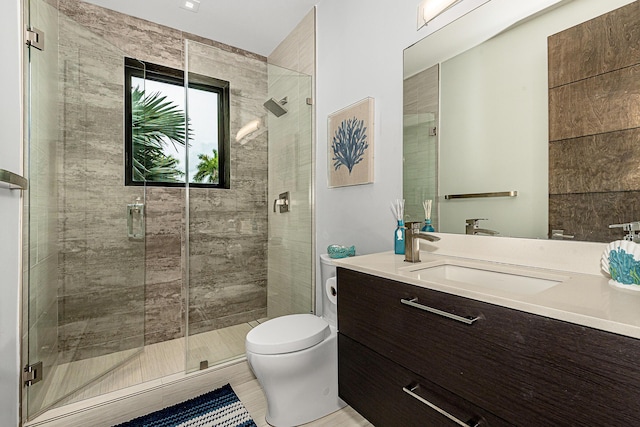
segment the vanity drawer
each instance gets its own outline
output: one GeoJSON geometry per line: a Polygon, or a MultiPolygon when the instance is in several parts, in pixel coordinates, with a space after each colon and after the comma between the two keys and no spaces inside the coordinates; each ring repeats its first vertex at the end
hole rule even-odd
{"type": "Polygon", "coordinates": [[[424,288],[338,268],[338,320],[340,332],[470,402],[514,424],[537,426],[542,422],[548,425],[640,425],[640,340],[630,338],[424,288]],[[465,318],[469,316],[479,318],[474,323],[467,324],[402,303],[413,299],[417,303],[465,318]]]}
{"type": "Polygon", "coordinates": [[[339,381],[339,396],[377,427],[394,426],[461,426],[438,410],[442,411],[468,425],[481,427],[510,425],[503,420],[447,391],[347,337],[339,333],[338,337],[339,359],[338,363],[339,381]]]}

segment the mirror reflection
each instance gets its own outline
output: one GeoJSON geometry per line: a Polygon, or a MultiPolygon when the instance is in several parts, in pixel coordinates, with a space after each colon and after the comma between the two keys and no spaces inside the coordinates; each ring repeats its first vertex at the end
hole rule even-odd
{"type": "Polygon", "coordinates": [[[440,53],[435,57],[427,52],[443,52],[436,47],[446,38],[468,27],[473,14],[489,6],[491,2],[405,50],[404,111],[404,195],[408,220],[424,220],[423,200],[433,199],[431,219],[437,231],[517,237],[609,241],[623,238],[620,229],[609,229],[608,225],[636,221],[640,218],[640,183],[638,137],[640,110],[636,105],[640,90],[637,74],[640,69],[640,37],[632,31],[640,18],[640,2],[576,0],[561,2],[552,8],[516,22],[499,22],[483,43],[471,42],[458,54],[440,53]],[[619,170],[623,160],[626,170],[619,170]]]}

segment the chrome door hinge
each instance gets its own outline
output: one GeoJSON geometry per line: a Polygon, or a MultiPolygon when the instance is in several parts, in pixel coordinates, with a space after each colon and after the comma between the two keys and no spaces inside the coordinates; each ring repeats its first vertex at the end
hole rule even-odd
{"type": "Polygon", "coordinates": [[[44,32],[34,27],[31,27],[26,29],[26,44],[35,48],[39,50],[44,50],[44,39],[45,35],[44,32]]]}
{"type": "Polygon", "coordinates": [[[30,365],[25,366],[22,376],[24,386],[28,387],[42,380],[43,378],[43,366],[42,362],[37,362],[37,363],[30,365]]]}

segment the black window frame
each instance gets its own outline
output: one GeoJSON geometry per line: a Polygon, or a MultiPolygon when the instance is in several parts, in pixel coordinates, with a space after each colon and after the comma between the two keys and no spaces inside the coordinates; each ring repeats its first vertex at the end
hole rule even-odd
{"type": "MultiPolygon", "coordinates": [[[[189,171],[185,171],[185,182],[138,181],[134,180],[132,174],[133,170],[132,165],[133,148],[132,143],[132,77],[136,77],[180,86],[184,87],[184,72],[181,70],[142,61],[125,57],[125,89],[124,93],[125,137],[125,186],[185,187],[189,171]]],[[[189,73],[189,88],[218,93],[218,183],[204,183],[188,182],[189,187],[230,189],[230,115],[229,82],[214,78],[193,73],[189,73]]]]}

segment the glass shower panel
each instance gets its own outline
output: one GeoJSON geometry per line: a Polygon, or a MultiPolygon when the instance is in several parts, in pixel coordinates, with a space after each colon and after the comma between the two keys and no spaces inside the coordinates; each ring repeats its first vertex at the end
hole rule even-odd
{"type": "Polygon", "coordinates": [[[308,313],[314,311],[313,286],[313,269],[315,262],[313,252],[312,229],[312,170],[313,166],[312,113],[311,101],[312,95],[312,83],[311,76],[270,64],[268,68],[268,98],[281,103],[287,112],[279,117],[269,111],[267,119],[269,133],[268,208],[268,291],[267,310],[269,318],[296,313],[308,313]],[[285,192],[289,192],[289,208],[287,212],[272,208],[272,204],[285,192]]]}
{"type": "Polygon", "coordinates": [[[251,327],[250,323],[266,316],[266,258],[267,220],[266,211],[267,149],[263,110],[261,104],[266,98],[266,64],[255,56],[239,54],[220,47],[187,41],[185,46],[186,62],[187,111],[189,119],[189,144],[187,148],[188,175],[186,197],[186,301],[187,346],[186,371],[197,370],[244,354],[244,337],[251,327]],[[224,101],[219,110],[204,102],[194,91],[194,85],[212,79],[229,88],[226,95],[222,92],[220,96],[229,98],[229,109],[224,112],[224,101]],[[227,175],[226,187],[201,187],[209,180],[196,178],[199,171],[206,172],[205,176],[227,175]],[[250,133],[239,139],[239,130],[251,121],[255,126],[250,133]],[[218,124],[217,131],[206,128],[206,122],[218,124]],[[217,159],[215,166],[208,160],[217,159]]]}
{"type": "MultiPolygon", "coordinates": [[[[59,220],[59,189],[57,180],[58,168],[55,160],[59,142],[57,110],[57,91],[58,87],[57,70],[58,46],[53,42],[46,50],[40,51],[33,48],[25,48],[25,114],[29,115],[25,123],[25,173],[29,180],[29,190],[24,192],[23,255],[24,300],[27,307],[23,311],[23,339],[28,339],[23,347],[22,361],[46,374],[42,380],[23,390],[28,391],[26,402],[29,416],[35,413],[46,405],[47,390],[52,388],[52,378],[58,364],[58,346],[57,323],[58,317],[57,294],[59,262],[59,250],[57,229],[59,220]]],[[[29,25],[44,31],[48,38],[56,41],[58,29],[58,11],[43,0],[31,0],[25,10],[25,18],[29,25]]]]}
{"type": "Polygon", "coordinates": [[[124,187],[124,53],[100,36],[66,16],[47,1],[31,0],[29,6],[30,24],[45,32],[46,42],[44,52],[29,48],[26,80],[27,140],[25,150],[31,187],[26,202],[25,240],[28,244],[25,266],[28,288],[25,327],[28,331],[25,360],[31,365],[42,361],[44,378],[26,389],[27,418],[31,418],[53,404],[65,402],[68,396],[138,353],[144,344],[145,249],[144,228],[131,232],[129,224],[140,224],[145,198],[145,186],[124,187]]]}
{"type": "MultiPolygon", "coordinates": [[[[311,96],[311,80],[309,76],[268,66],[261,57],[249,53],[233,52],[223,48],[186,41],[187,84],[207,78],[214,78],[228,83],[230,90],[229,126],[226,133],[228,140],[226,155],[218,154],[218,162],[228,161],[229,175],[228,188],[201,188],[191,182],[187,187],[185,204],[188,229],[186,234],[187,326],[187,371],[199,369],[244,355],[244,339],[250,328],[267,318],[268,300],[275,300],[278,293],[284,300],[278,308],[292,312],[309,312],[312,306],[311,183],[311,106],[306,103],[311,96]],[[271,248],[269,224],[273,200],[270,180],[272,167],[282,168],[273,188],[290,191],[291,213],[279,218],[281,234],[274,234],[276,254],[269,253],[269,266],[272,258],[281,260],[276,270],[281,272],[274,287],[266,280],[271,272],[267,263],[267,247],[271,248]],[[275,94],[269,90],[272,77],[285,94],[287,113],[276,119],[262,105],[275,94]],[[271,153],[279,153],[283,158],[272,164],[271,153]],[[280,120],[279,130],[271,130],[275,120],[280,120]],[[286,283],[279,279],[287,276],[286,283]]],[[[204,110],[195,98],[187,91],[191,138],[188,151],[202,144],[198,140],[204,132],[196,127],[194,116],[204,110]]],[[[190,176],[204,168],[204,158],[187,154],[190,176]]]]}

